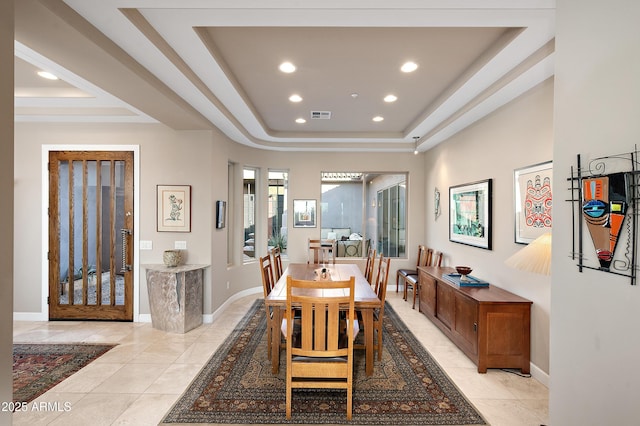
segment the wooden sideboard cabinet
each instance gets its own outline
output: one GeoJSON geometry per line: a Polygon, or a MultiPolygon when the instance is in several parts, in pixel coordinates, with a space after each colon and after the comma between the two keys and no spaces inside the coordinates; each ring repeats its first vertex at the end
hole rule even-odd
{"type": "Polygon", "coordinates": [[[530,312],[532,302],[493,285],[486,287],[461,287],[443,278],[443,274],[455,272],[452,267],[419,267],[419,310],[437,326],[476,364],[479,373],[486,373],[487,368],[518,368],[523,373],[530,373],[530,312]]]}

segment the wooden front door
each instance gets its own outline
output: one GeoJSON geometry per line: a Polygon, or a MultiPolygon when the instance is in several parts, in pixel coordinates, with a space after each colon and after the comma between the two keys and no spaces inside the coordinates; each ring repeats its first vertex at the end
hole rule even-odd
{"type": "Polygon", "coordinates": [[[49,158],[49,320],[79,319],[114,320],[133,321],[133,151],[51,151],[49,158]]]}

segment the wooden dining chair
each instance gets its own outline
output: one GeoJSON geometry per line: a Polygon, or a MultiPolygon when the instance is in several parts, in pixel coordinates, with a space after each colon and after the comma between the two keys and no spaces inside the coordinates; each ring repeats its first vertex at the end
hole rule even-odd
{"type": "Polygon", "coordinates": [[[421,258],[419,255],[417,266],[415,271],[407,272],[404,278],[403,300],[408,300],[408,291],[412,290],[415,297],[415,284],[417,281],[418,274],[417,267],[430,265],[433,254],[433,249],[422,246],[422,253],[421,258]]]}
{"type": "Polygon", "coordinates": [[[365,266],[364,275],[367,280],[370,284],[373,284],[374,280],[373,274],[375,261],[376,257],[376,251],[373,247],[369,247],[367,255],[366,265],[365,266]]]}
{"type": "Polygon", "coordinates": [[[382,253],[380,257],[378,270],[375,282],[375,291],[380,301],[380,305],[374,311],[373,319],[374,321],[373,327],[375,335],[375,347],[378,353],[378,360],[382,361],[383,335],[383,321],[386,295],[391,257],[384,257],[382,253]]]}
{"type": "Polygon", "coordinates": [[[274,283],[279,280],[283,273],[283,268],[282,264],[281,251],[280,247],[274,247],[271,251],[272,262],[273,266],[274,278],[274,283]]]}
{"type": "Polygon", "coordinates": [[[353,347],[354,333],[358,326],[354,310],[354,294],[355,276],[345,281],[318,281],[296,280],[287,276],[286,328],[286,362],[287,366],[286,379],[286,418],[291,419],[293,388],[347,389],[347,420],[351,420],[352,414],[353,368],[353,347]],[[294,309],[299,309],[300,313],[299,327],[294,326],[293,315],[294,309]]]}
{"type": "MultiPolygon", "coordinates": [[[[411,275],[406,277],[406,282],[405,286],[408,288],[413,288],[413,296],[412,309],[415,309],[415,304],[419,291],[418,279],[418,275],[411,275]]],[[[440,267],[442,263],[443,253],[438,251],[435,252],[431,249],[427,249],[431,251],[430,252],[427,258],[427,263],[423,266],[435,266],[440,267]]]]}
{"type": "Polygon", "coordinates": [[[406,288],[406,284],[405,280],[408,275],[418,275],[417,267],[424,265],[426,254],[426,247],[423,245],[418,245],[418,255],[416,263],[416,268],[412,269],[398,269],[396,279],[396,292],[398,292],[399,288],[400,281],[403,280],[403,287],[404,291],[403,296],[404,300],[406,300],[407,294],[406,288]]]}
{"type": "MultiPolygon", "coordinates": [[[[265,300],[271,292],[275,284],[271,259],[270,254],[259,258],[260,267],[263,286],[263,291],[265,300]]],[[[272,355],[271,349],[272,334],[274,329],[279,330],[275,323],[276,320],[274,316],[275,312],[267,306],[265,305],[266,318],[267,324],[267,347],[268,359],[271,359],[272,355]]]]}
{"type": "Polygon", "coordinates": [[[308,239],[308,264],[326,264],[328,263],[335,264],[336,252],[336,239],[308,239]]]}
{"type": "MultiPolygon", "coordinates": [[[[381,252],[377,272],[374,279],[374,290],[380,302],[380,304],[374,309],[373,316],[374,346],[374,351],[378,351],[378,360],[382,360],[382,348],[383,344],[382,333],[382,323],[384,315],[384,311],[388,278],[390,267],[390,257],[385,258],[381,252]]],[[[366,349],[365,343],[360,340],[355,344],[354,348],[358,350],[362,350],[366,349]]],[[[361,328],[365,325],[362,320],[362,315],[360,311],[355,311],[359,320],[359,324],[361,328]]]]}

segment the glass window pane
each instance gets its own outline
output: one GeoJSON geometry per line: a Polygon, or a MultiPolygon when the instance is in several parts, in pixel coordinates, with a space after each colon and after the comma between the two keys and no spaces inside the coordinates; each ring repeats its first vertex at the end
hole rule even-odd
{"type": "Polygon", "coordinates": [[[255,259],[255,213],[256,191],[256,170],[254,169],[245,168],[243,171],[244,222],[243,251],[245,261],[255,259]]]}
{"type": "Polygon", "coordinates": [[[287,241],[287,198],[288,176],[288,171],[282,171],[270,170],[268,177],[269,182],[268,187],[268,248],[279,247],[282,253],[286,253],[287,241]]]}

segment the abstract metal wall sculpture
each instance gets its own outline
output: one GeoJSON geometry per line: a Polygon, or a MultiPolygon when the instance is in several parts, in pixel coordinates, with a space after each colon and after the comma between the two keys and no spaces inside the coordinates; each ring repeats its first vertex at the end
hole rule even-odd
{"type": "Polygon", "coordinates": [[[572,168],[570,181],[572,194],[570,201],[574,204],[573,249],[573,259],[577,258],[579,271],[582,272],[583,268],[594,269],[629,277],[633,286],[636,282],[636,264],[638,200],[640,196],[639,188],[638,153],[635,151],[631,153],[597,158],[590,161],[584,170],[581,166],[581,157],[577,155],[577,169],[572,168]],[[593,246],[593,252],[584,241],[583,232],[585,224],[593,246]],[[577,239],[578,248],[574,247],[577,239]]]}

